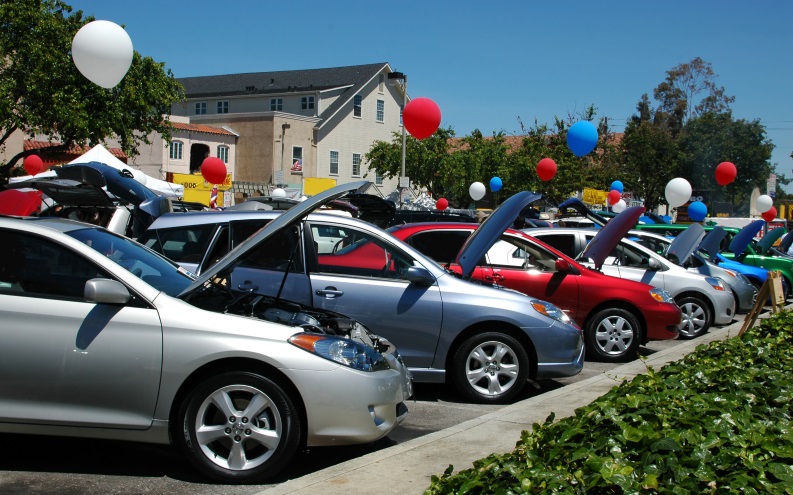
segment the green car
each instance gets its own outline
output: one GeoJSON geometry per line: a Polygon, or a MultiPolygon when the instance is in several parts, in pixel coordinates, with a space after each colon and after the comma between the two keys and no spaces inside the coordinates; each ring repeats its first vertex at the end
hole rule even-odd
{"type": "MultiPolygon", "coordinates": [[[[781,227],[770,230],[760,241],[753,240],[767,222],[763,220],[756,220],[741,229],[729,227],[720,227],[726,232],[726,236],[722,243],[722,249],[718,257],[723,257],[726,262],[736,261],[749,266],[753,266],[781,272],[785,291],[785,300],[790,294],[790,289],[793,285],[793,257],[778,254],[780,253],[771,247],[787,231],[781,227]]],[[[640,224],[635,227],[641,230],[651,231],[667,236],[675,236],[687,228],[689,224],[640,224]]],[[[716,226],[705,226],[706,232],[711,230],[716,226]]]]}

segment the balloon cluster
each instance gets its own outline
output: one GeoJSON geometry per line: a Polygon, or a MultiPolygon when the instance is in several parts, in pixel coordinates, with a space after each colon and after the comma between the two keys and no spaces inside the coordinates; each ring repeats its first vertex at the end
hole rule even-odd
{"type": "Polygon", "coordinates": [[[776,218],[777,214],[777,210],[773,205],[773,200],[770,196],[766,195],[760,195],[756,201],[757,210],[761,213],[762,218],[767,222],[771,222],[776,218]]]}
{"type": "Polygon", "coordinates": [[[622,212],[627,206],[626,202],[622,198],[622,194],[624,191],[624,186],[621,181],[617,180],[612,182],[607,198],[609,203],[612,207],[612,211],[616,213],[622,212]]]}

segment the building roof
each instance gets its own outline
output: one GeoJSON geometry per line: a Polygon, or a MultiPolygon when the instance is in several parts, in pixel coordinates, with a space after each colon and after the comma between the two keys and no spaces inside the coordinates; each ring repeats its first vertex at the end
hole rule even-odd
{"type": "Polygon", "coordinates": [[[196,124],[176,122],[171,121],[170,123],[176,130],[183,131],[196,132],[219,135],[236,136],[236,134],[224,128],[200,124],[196,124]]]}
{"type": "MultiPolygon", "coordinates": [[[[23,151],[38,150],[45,167],[57,164],[66,163],[86,153],[91,150],[91,146],[72,145],[68,150],[62,150],[58,149],[63,143],[35,140],[24,140],[23,145],[23,151]]],[[[111,154],[126,164],[128,160],[127,155],[119,148],[106,148],[111,154]]]]}
{"type": "Polygon", "coordinates": [[[324,121],[333,115],[355,95],[370,81],[385,68],[391,71],[387,62],[371,64],[331,68],[249,73],[180,78],[176,79],[184,87],[186,99],[214,98],[221,97],[294,93],[306,93],[336,89],[346,89],[340,98],[324,110],[319,117],[324,121]]]}

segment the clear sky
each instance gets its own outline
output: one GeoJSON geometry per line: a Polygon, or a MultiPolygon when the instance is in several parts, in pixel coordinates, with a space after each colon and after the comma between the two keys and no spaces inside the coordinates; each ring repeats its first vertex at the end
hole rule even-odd
{"type": "Polygon", "coordinates": [[[125,26],[136,51],[166,65],[178,77],[321,68],[385,62],[407,75],[409,96],[432,98],[442,110],[442,127],[451,126],[459,137],[478,129],[486,136],[498,131],[519,135],[521,120],[528,129],[536,122],[552,125],[555,116],[577,115],[592,104],[597,110],[597,117],[608,116],[614,132],[621,132],[644,92],[650,95],[671,68],[699,57],[710,63],[717,77],[715,83],[736,99],[732,106],[734,118],[761,121],[775,147],[771,160],[782,174],[793,178],[793,25],[793,0],[667,0],[660,2],[637,0],[498,1],[440,1],[304,0],[300,1],[242,0],[220,1],[187,0],[64,0],[76,10],[125,26]]]}

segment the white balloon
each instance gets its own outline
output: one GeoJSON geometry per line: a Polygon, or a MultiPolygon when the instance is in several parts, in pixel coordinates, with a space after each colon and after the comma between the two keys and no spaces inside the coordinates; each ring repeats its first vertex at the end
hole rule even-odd
{"type": "Polygon", "coordinates": [[[669,205],[672,207],[677,207],[683,205],[690,200],[692,192],[692,188],[690,184],[686,179],[677,177],[669,181],[665,189],[665,196],[669,205]]]}
{"type": "Polygon", "coordinates": [[[133,47],[130,37],[122,27],[110,21],[98,20],[85,24],[75,35],[72,42],[72,57],[77,68],[85,77],[101,87],[108,89],[115,87],[125,76],[131,64],[133,56],[133,47]]]}
{"type": "Polygon", "coordinates": [[[482,182],[473,182],[469,188],[469,193],[472,199],[476,201],[482,199],[486,192],[486,188],[482,182]]]}
{"type": "Polygon", "coordinates": [[[773,200],[770,196],[766,195],[761,195],[756,199],[756,204],[757,210],[761,213],[768,211],[773,205],[773,200]]]}
{"type": "Polygon", "coordinates": [[[619,213],[625,210],[627,206],[626,201],[625,203],[624,199],[620,199],[618,202],[613,205],[612,206],[612,211],[616,213],[619,213]]]}
{"type": "Polygon", "coordinates": [[[272,191],[271,196],[273,198],[286,198],[287,196],[286,191],[281,188],[277,188],[272,191]]]}

